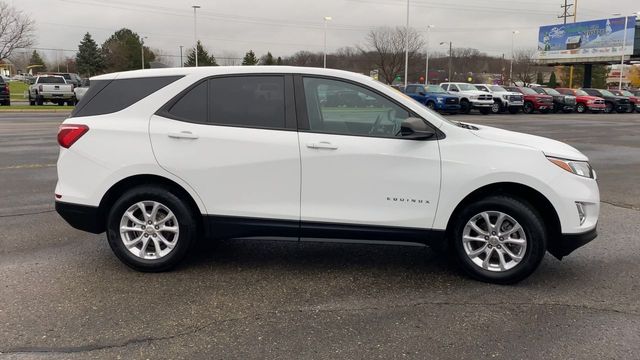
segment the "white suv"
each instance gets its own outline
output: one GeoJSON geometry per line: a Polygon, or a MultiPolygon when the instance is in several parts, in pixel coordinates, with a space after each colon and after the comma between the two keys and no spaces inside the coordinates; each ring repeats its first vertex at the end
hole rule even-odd
{"type": "Polygon", "coordinates": [[[587,158],[573,147],[549,139],[482,126],[449,121],[406,96],[366,76],[343,71],[308,68],[254,67],[211,67],[141,70],[92,77],[89,91],[59,130],[58,182],[55,191],[57,212],[75,228],[95,233],[106,232],[109,244],[118,258],[131,267],[143,271],[164,271],[176,265],[197,239],[280,236],[297,240],[321,239],[360,240],[428,244],[439,250],[451,251],[467,274],[484,281],[508,283],[524,279],[538,266],[547,250],[559,259],[596,237],[600,193],[587,158]],[[350,99],[367,99],[366,107],[350,99]]]}
{"type": "Polygon", "coordinates": [[[442,83],[439,85],[449,92],[460,97],[461,112],[467,114],[473,109],[477,109],[484,115],[489,114],[494,103],[493,96],[477,89],[474,85],[466,83],[442,83]]]}

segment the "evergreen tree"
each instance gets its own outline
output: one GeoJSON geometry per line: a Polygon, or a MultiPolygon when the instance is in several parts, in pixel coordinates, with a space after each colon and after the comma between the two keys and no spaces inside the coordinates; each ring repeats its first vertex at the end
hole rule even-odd
{"type": "Polygon", "coordinates": [[[536,83],[540,85],[542,85],[544,82],[542,73],[538,72],[537,74],[536,83]]]}
{"type": "MultiPolygon", "coordinates": [[[[213,55],[209,55],[208,51],[204,48],[198,39],[196,47],[197,49],[198,62],[198,66],[218,66],[218,65],[213,55]]],[[[185,67],[195,67],[196,50],[192,48],[188,51],[187,60],[184,64],[185,67]]]]}
{"type": "Polygon", "coordinates": [[[255,55],[255,53],[251,50],[249,50],[245,55],[242,62],[242,65],[257,65],[259,60],[258,59],[255,55]]]}
{"type": "Polygon", "coordinates": [[[103,53],[100,50],[96,42],[92,39],[91,34],[87,32],[78,47],[78,51],[76,55],[76,64],[79,73],[86,76],[92,76],[101,73],[105,68],[105,62],[103,53]]]}
{"type": "Polygon", "coordinates": [[[284,63],[281,57],[278,57],[276,63],[276,65],[283,65],[284,63]]]}
{"type": "MultiPolygon", "coordinates": [[[[124,28],[117,31],[108,39],[102,44],[102,50],[105,61],[105,70],[112,72],[117,71],[122,71],[140,69],[142,60],[141,48],[143,44],[142,40],[138,34],[127,28],[124,28]]],[[[155,60],[155,55],[148,47],[144,47],[144,52],[145,68],[149,68],[149,62],[155,60]]]]}
{"type": "Polygon", "coordinates": [[[276,62],[273,56],[269,51],[267,54],[262,57],[260,62],[262,66],[263,65],[276,65],[276,62]]]}
{"type": "Polygon", "coordinates": [[[549,81],[547,85],[552,88],[554,88],[558,87],[558,85],[556,77],[555,72],[552,72],[550,76],[550,77],[549,81]]]}
{"type": "Polygon", "coordinates": [[[44,62],[44,61],[40,55],[36,50],[34,50],[29,61],[29,65],[40,65],[40,67],[34,68],[34,73],[41,72],[46,72],[47,68],[44,62]]]}

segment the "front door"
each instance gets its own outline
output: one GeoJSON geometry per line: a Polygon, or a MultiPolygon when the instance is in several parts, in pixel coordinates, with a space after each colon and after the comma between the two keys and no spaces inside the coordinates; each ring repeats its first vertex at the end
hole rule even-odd
{"type": "Polygon", "coordinates": [[[304,99],[303,106],[306,110],[299,133],[302,166],[301,217],[304,234],[305,223],[322,223],[317,225],[339,224],[430,229],[434,220],[440,188],[440,156],[437,137],[427,140],[408,140],[399,135],[401,122],[411,116],[409,111],[380,93],[357,84],[336,79],[304,77],[298,80],[298,89],[304,88],[304,99]]]}

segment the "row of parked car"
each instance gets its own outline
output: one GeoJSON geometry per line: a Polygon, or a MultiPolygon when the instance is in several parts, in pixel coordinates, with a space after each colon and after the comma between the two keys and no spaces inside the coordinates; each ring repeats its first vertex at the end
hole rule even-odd
{"type": "Polygon", "coordinates": [[[43,105],[46,103],[51,103],[61,105],[75,105],[85,93],[88,88],[88,79],[83,80],[76,73],[42,73],[35,77],[28,78],[23,75],[17,75],[12,79],[0,77],[0,105],[11,106],[10,89],[7,82],[14,81],[20,81],[27,82],[29,86],[27,93],[28,101],[30,105],[43,105]]]}
{"type": "Polygon", "coordinates": [[[483,114],[496,114],[504,112],[515,114],[521,111],[527,114],[538,112],[542,113],[559,112],[569,113],[574,111],[580,113],[590,112],[621,113],[640,112],[640,91],[632,92],[625,90],[610,90],[590,88],[577,89],[563,88],[553,88],[541,86],[530,87],[508,86],[448,82],[438,85],[410,84],[405,87],[401,86],[394,86],[398,90],[435,111],[452,114],[462,113],[467,114],[476,109],[483,114]]]}

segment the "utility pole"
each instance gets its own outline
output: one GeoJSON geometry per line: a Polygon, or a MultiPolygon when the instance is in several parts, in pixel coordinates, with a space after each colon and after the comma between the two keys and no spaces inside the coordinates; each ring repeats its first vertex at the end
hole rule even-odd
{"type": "Polygon", "coordinates": [[[181,45],[179,46],[180,50],[180,67],[181,67],[185,66],[183,64],[183,46],[181,45]]]}
{"type": "Polygon", "coordinates": [[[427,49],[426,54],[425,75],[425,85],[428,85],[429,71],[429,64],[430,48],[429,50],[430,42],[430,30],[435,26],[433,25],[428,25],[427,28],[427,43],[426,45],[427,49]]]}
{"type": "MultiPolygon", "coordinates": [[[[577,8],[577,1],[579,0],[574,0],[574,4],[570,4],[569,5],[568,0],[564,0],[564,5],[560,5],[563,10],[563,14],[558,16],[558,18],[562,18],[563,20],[563,24],[566,25],[567,23],[567,18],[572,17],[573,17],[574,23],[576,22],[577,8]],[[569,10],[572,6],[573,8],[573,14],[570,13],[569,10]]],[[[574,69],[573,65],[570,66],[569,87],[572,88],[573,78],[573,69],[574,69]]]]}
{"type": "Polygon", "coordinates": [[[195,55],[195,67],[198,67],[198,47],[197,26],[197,12],[196,14],[197,9],[201,8],[202,7],[198,5],[194,5],[192,6],[194,13],[194,39],[195,45],[194,49],[195,55]]]}
{"type": "Polygon", "coordinates": [[[407,0],[406,9],[406,17],[405,40],[405,57],[404,80],[405,89],[408,83],[408,69],[409,47],[409,22],[410,6],[410,2],[411,1],[407,0]]]}

